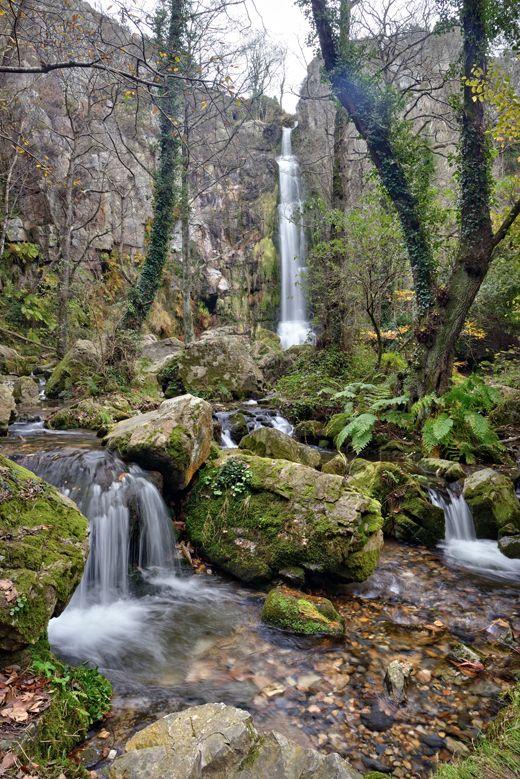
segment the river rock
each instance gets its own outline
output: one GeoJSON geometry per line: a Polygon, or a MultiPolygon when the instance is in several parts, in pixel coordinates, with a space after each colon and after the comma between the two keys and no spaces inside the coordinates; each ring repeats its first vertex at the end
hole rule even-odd
{"type": "Polygon", "coordinates": [[[49,619],[57,615],[64,609],[81,578],[87,553],[87,533],[88,523],[72,501],[29,471],[0,455],[0,612],[0,651],[12,651],[34,643],[45,633],[49,619]]]}
{"type": "Polygon", "coordinates": [[[371,575],[376,568],[382,546],[380,503],[346,487],[341,477],[318,472],[312,468],[285,460],[269,459],[243,453],[222,452],[219,458],[205,467],[186,504],[186,529],[190,539],[203,555],[222,568],[243,581],[254,583],[268,582],[289,566],[299,566],[309,573],[360,581],[371,575]]]}
{"type": "Polygon", "coordinates": [[[186,347],[180,354],[167,361],[158,374],[158,380],[167,397],[172,397],[188,392],[210,400],[223,401],[240,400],[261,395],[264,387],[264,378],[252,356],[246,339],[240,336],[219,334],[202,338],[186,347]]]}
{"type": "Polygon", "coordinates": [[[410,679],[413,669],[411,665],[398,660],[393,660],[387,667],[384,679],[385,688],[389,697],[397,703],[401,703],[406,698],[406,688],[410,679]]]}
{"type": "Polygon", "coordinates": [[[520,558],[520,534],[516,535],[512,535],[502,536],[498,541],[499,550],[506,556],[513,559],[520,558]]]}
{"type": "Polygon", "coordinates": [[[220,703],[209,703],[166,716],[137,733],[126,743],[126,754],[116,759],[109,771],[110,779],[197,779],[204,777],[215,779],[324,779],[361,779],[361,775],[337,754],[323,754],[290,741],[280,734],[272,732],[260,735],[254,725],[251,715],[246,711],[220,703]]]}
{"type": "Polygon", "coordinates": [[[7,374],[18,375],[24,372],[25,364],[24,358],[14,349],[0,343],[0,374],[7,374]]]}
{"type": "Polygon", "coordinates": [[[290,436],[277,429],[264,427],[255,430],[241,439],[239,447],[259,456],[277,459],[283,459],[309,466],[315,468],[319,468],[321,460],[319,452],[309,446],[297,442],[290,436]]]}
{"type": "Polygon", "coordinates": [[[45,426],[50,429],[65,430],[85,429],[94,431],[100,435],[105,435],[115,423],[133,416],[139,411],[145,412],[157,407],[159,401],[139,395],[137,405],[132,405],[127,397],[120,395],[109,395],[101,398],[86,398],[59,409],[48,417],[45,426]]]}
{"type": "Polygon", "coordinates": [[[331,601],[323,597],[308,595],[284,586],[279,586],[269,592],[262,609],[261,618],[264,623],[292,633],[304,635],[326,635],[340,637],[345,633],[345,623],[343,618],[334,607],[331,601]]]}
{"type": "Polygon", "coordinates": [[[165,489],[169,492],[183,489],[188,486],[193,476],[209,457],[213,433],[212,410],[210,404],[200,398],[188,394],[164,401],[157,409],[122,421],[116,424],[105,438],[105,442],[110,450],[116,451],[123,457],[136,462],[145,468],[161,472],[165,478],[165,489]]]}
{"type": "Polygon", "coordinates": [[[22,376],[15,379],[13,387],[13,396],[17,404],[26,407],[34,407],[39,401],[39,386],[36,380],[29,376],[22,376]]]}
{"type": "Polygon", "coordinates": [[[421,459],[418,465],[419,472],[426,475],[444,479],[449,482],[455,482],[465,477],[465,472],[462,466],[458,463],[443,459],[430,457],[421,459]]]}
{"type": "Polygon", "coordinates": [[[477,537],[482,538],[496,538],[503,535],[513,535],[520,532],[520,504],[516,495],[513,482],[510,478],[489,468],[473,472],[465,481],[463,493],[472,513],[477,537]]]}
{"type": "Polygon", "coordinates": [[[317,420],[304,420],[295,425],[294,431],[294,435],[297,441],[302,443],[319,446],[328,443],[324,432],[325,426],[323,423],[317,420]]]}
{"type": "Polygon", "coordinates": [[[445,526],[444,512],[439,508],[432,505],[420,478],[409,473],[396,463],[386,462],[373,462],[357,459],[350,466],[350,475],[347,482],[352,489],[375,498],[381,503],[384,520],[384,533],[403,541],[420,543],[433,547],[444,538],[445,526]]]}
{"type": "Polygon", "coordinates": [[[48,398],[56,398],[65,393],[71,393],[78,388],[80,384],[100,368],[101,357],[98,348],[91,340],[81,339],[76,341],[72,347],[54,369],[46,384],[45,393],[48,398]]]}
{"type": "Polygon", "coordinates": [[[16,415],[16,406],[12,389],[6,384],[0,383],[0,436],[3,436],[7,435],[9,423],[15,419],[16,415]]]}
{"type": "Polygon", "coordinates": [[[183,342],[178,339],[173,337],[159,340],[155,339],[153,340],[148,336],[141,342],[140,355],[142,362],[142,368],[145,373],[157,373],[165,364],[169,359],[178,354],[183,350],[184,346],[183,342]]]}

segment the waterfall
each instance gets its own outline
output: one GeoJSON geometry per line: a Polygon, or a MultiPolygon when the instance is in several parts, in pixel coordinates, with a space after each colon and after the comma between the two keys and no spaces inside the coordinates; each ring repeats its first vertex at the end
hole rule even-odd
{"type": "Polygon", "coordinates": [[[304,277],[306,254],[306,241],[302,217],[301,181],[298,161],[292,152],[292,128],[284,127],[282,139],[282,155],[278,158],[280,195],[279,214],[279,224],[282,280],[281,287],[281,318],[277,329],[284,349],[306,342],[312,334],[307,317],[304,283],[304,277]]]}
{"type": "Polygon", "coordinates": [[[507,558],[499,549],[496,541],[489,539],[477,539],[473,519],[470,508],[462,495],[448,489],[446,494],[430,488],[429,493],[432,504],[443,509],[445,517],[445,539],[442,545],[446,558],[450,562],[477,574],[490,578],[517,582],[520,581],[520,560],[507,558]]]}
{"type": "Polygon", "coordinates": [[[158,490],[142,469],[135,465],[127,466],[115,456],[105,451],[65,450],[55,452],[44,452],[16,459],[23,465],[61,490],[63,494],[74,500],[90,523],[90,550],[81,582],[70,604],[81,609],[93,603],[106,604],[131,596],[133,573],[173,572],[175,543],[168,510],[158,490]]]}

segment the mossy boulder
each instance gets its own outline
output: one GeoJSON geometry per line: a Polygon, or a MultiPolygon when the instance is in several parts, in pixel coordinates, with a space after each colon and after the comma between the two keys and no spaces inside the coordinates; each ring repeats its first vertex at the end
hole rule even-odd
{"type": "Polygon", "coordinates": [[[247,419],[244,413],[238,410],[229,417],[230,429],[231,434],[234,441],[239,441],[248,434],[248,426],[247,419]]]}
{"type": "Polygon", "coordinates": [[[326,598],[304,594],[284,586],[280,586],[270,591],[264,603],[261,615],[261,619],[265,624],[300,635],[326,635],[340,637],[345,633],[345,623],[343,618],[334,607],[331,601],[326,598]]]}
{"type": "Polygon", "coordinates": [[[431,504],[426,490],[420,478],[409,473],[396,463],[386,462],[374,462],[358,459],[350,465],[350,476],[347,483],[353,489],[377,499],[381,503],[385,534],[403,541],[420,543],[433,547],[444,538],[445,530],[444,512],[431,504]]]}
{"type": "Polygon", "coordinates": [[[81,577],[87,553],[87,521],[73,502],[30,472],[0,455],[0,650],[12,651],[34,643],[45,633],[49,619],[64,610],[81,577]]]}
{"type": "Polygon", "coordinates": [[[302,464],[314,468],[319,468],[321,460],[320,455],[314,448],[297,442],[290,436],[274,428],[259,428],[241,439],[239,447],[262,457],[277,459],[283,459],[302,464]]]}
{"type": "Polygon", "coordinates": [[[173,397],[187,392],[209,400],[222,401],[241,400],[262,395],[264,385],[264,378],[251,353],[247,340],[242,336],[220,334],[212,336],[207,336],[189,345],[178,355],[169,360],[159,372],[157,377],[166,397],[173,397]]]}
{"type": "Polygon", "coordinates": [[[0,383],[0,436],[7,435],[9,423],[14,420],[16,416],[16,406],[12,390],[7,384],[0,383]]]}
{"type": "Polygon", "coordinates": [[[495,538],[505,535],[520,533],[520,504],[516,495],[512,480],[506,476],[489,468],[475,472],[466,478],[464,484],[463,495],[470,508],[473,516],[477,538],[495,538]]]}
{"type": "Polygon", "coordinates": [[[28,407],[33,407],[39,403],[39,387],[37,381],[30,376],[20,376],[15,379],[13,386],[13,396],[17,405],[28,407]]]}
{"type": "Polygon", "coordinates": [[[123,396],[112,396],[100,399],[86,398],[63,408],[59,409],[48,417],[46,421],[46,428],[60,430],[70,430],[81,429],[92,430],[103,436],[115,423],[135,415],[137,409],[123,396]]]}
{"type": "Polygon", "coordinates": [[[439,458],[430,457],[421,459],[418,465],[419,472],[425,475],[432,476],[445,480],[449,482],[454,482],[464,478],[465,474],[464,468],[459,463],[439,458]]]}
{"type": "Polygon", "coordinates": [[[165,489],[170,493],[187,487],[194,475],[209,457],[213,433],[212,410],[210,404],[200,398],[188,394],[164,401],[158,409],[121,421],[114,426],[104,440],[109,449],[118,452],[122,457],[136,462],[146,468],[161,472],[165,478],[165,489]]]}
{"type": "Polygon", "coordinates": [[[321,473],[307,466],[283,460],[263,458],[241,452],[222,452],[218,459],[205,467],[185,506],[186,529],[190,539],[205,556],[220,567],[243,581],[254,583],[268,583],[283,570],[294,565],[303,568],[307,575],[318,575],[360,581],[371,575],[376,568],[382,546],[380,505],[377,501],[346,488],[342,477],[321,473]],[[237,475],[232,479],[227,478],[231,472],[237,475]]]}
{"type": "Polygon", "coordinates": [[[64,394],[71,394],[94,372],[99,370],[101,359],[99,351],[93,342],[85,339],[81,339],[76,342],[54,369],[46,384],[45,393],[48,398],[57,398],[64,394]]]}
{"type": "Polygon", "coordinates": [[[325,473],[338,475],[341,476],[345,476],[347,472],[349,466],[348,462],[344,456],[338,453],[338,454],[332,457],[326,462],[322,466],[321,470],[325,473]]]}
{"type": "Polygon", "coordinates": [[[325,433],[325,425],[321,422],[317,420],[304,420],[297,424],[294,429],[294,436],[299,442],[312,445],[323,445],[328,443],[325,433]]]}
{"type": "Polygon", "coordinates": [[[520,559],[520,534],[515,535],[506,535],[501,537],[498,542],[499,550],[507,557],[515,559],[520,559]]]}
{"type": "Polygon", "coordinates": [[[26,369],[26,360],[14,349],[0,343],[0,374],[22,375],[26,369]]]}
{"type": "Polygon", "coordinates": [[[149,335],[143,338],[139,352],[139,356],[141,361],[141,367],[144,373],[157,373],[165,364],[170,359],[181,352],[184,347],[183,342],[178,339],[173,337],[162,339],[158,339],[149,335]]]}

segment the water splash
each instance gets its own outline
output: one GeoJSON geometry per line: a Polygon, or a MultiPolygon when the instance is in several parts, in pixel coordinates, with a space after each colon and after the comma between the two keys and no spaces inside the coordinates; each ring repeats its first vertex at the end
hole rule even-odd
{"type": "Polygon", "coordinates": [[[232,429],[232,417],[238,413],[242,413],[246,420],[248,433],[264,427],[268,427],[276,429],[288,435],[293,435],[294,428],[289,421],[282,416],[277,411],[261,408],[254,404],[253,408],[250,403],[246,401],[241,408],[237,408],[227,411],[216,412],[215,417],[219,423],[221,428],[221,438],[220,445],[225,449],[234,449],[238,448],[238,441],[234,441],[232,429]]]}
{"type": "Polygon", "coordinates": [[[306,241],[302,215],[303,210],[299,164],[292,152],[292,128],[284,127],[282,138],[282,155],[278,158],[280,191],[279,222],[282,282],[281,287],[281,317],[278,329],[283,348],[304,343],[312,338],[312,333],[308,319],[304,283],[306,252],[306,241]]]}

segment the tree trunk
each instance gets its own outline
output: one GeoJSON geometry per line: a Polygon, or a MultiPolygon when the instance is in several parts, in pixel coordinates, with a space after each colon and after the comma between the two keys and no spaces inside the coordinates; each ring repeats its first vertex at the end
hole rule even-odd
{"type": "Polygon", "coordinates": [[[192,270],[191,262],[190,227],[190,210],[189,196],[190,192],[189,179],[190,160],[189,137],[188,104],[186,96],[184,94],[184,129],[182,149],[181,178],[181,196],[180,200],[181,216],[182,271],[183,324],[184,339],[186,343],[191,343],[194,339],[194,332],[191,293],[192,270]]]}
{"type": "Polygon", "coordinates": [[[72,238],[74,208],[73,203],[74,167],[71,161],[65,184],[65,218],[64,233],[60,248],[60,255],[59,272],[60,282],[58,298],[58,328],[57,351],[58,356],[63,357],[67,350],[69,335],[69,307],[70,301],[72,238]]]}

